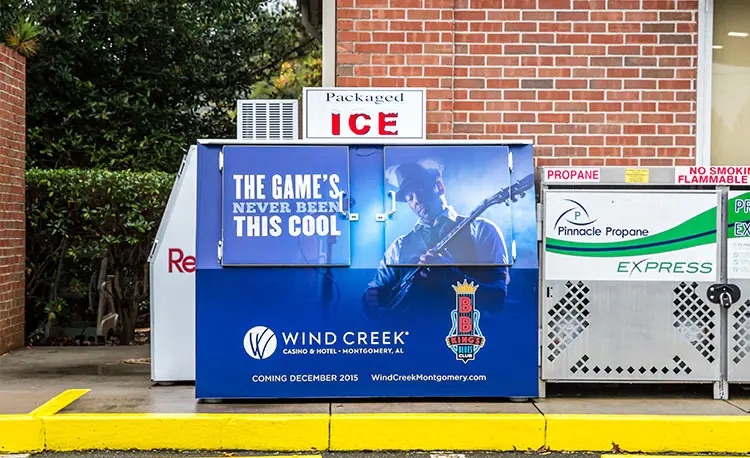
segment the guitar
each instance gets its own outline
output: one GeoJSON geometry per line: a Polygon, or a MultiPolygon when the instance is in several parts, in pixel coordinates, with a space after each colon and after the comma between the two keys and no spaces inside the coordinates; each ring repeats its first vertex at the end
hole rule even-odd
{"type": "MultiPolygon", "coordinates": [[[[510,206],[510,201],[516,202],[518,198],[523,198],[528,190],[533,189],[535,180],[533,172],[510,186],[503,189],[491,196],[485,199],[462,221],[458,224],[435,245],[432,249],[439,253],[444,250],[448,243],[462,230],[472,222],[491,206],[503,203],[510,206]]],[[[407,273],[395,288],[391,290],[388,303],[384,308],[390,310],[396,310],[401,308],[404,299],[417,277],[428,266],[418,266],[407,273]]]]}

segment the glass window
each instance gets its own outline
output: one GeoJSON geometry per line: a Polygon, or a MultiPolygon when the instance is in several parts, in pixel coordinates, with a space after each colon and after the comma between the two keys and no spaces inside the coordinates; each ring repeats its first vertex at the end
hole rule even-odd
{"type": "Polygon", "coordinates": [[[750,0],[714,0],[713,61],[712,68],[711,163],[718,165],[750,165],[750,0]]]}

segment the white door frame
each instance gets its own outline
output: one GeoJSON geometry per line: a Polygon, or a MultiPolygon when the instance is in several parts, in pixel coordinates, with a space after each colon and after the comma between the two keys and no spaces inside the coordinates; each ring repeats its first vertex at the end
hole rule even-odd
{"type": "Polygon", "coordinates": [[[322,87],[336,87],[336,55],[337,49],[336,45],[337,25],[337,16],[336,12],[337,8],[337,0],[321,0],[322,14],[322,67],[321,71],[322,75],[322,87]]]}
{"type": "Polygon", "coordinates": [[[698,39],[696,112],[696,165],[707,166],[711,164],[712,79],[713,43],[713,22],[714,0],[699,0],[698,18],[698,39]]]}

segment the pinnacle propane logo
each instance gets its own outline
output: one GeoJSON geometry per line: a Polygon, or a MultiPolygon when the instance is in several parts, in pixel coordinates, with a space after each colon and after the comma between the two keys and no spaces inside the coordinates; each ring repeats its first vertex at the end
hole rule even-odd
{"type": "Polygon", "coordinates": [[[681,261],[657,261],[647,257],[636,261],[619,261],[617,265],[617,272],[625,274],[629,277],[636,277],[640,275],[681,274],[709,274],[713,272],[713,262],[681,261]]]}
{"type": "Polygon", "coordinates": [[[564,199],[564,201],[574,204],[570,208],[561,213],[554,225],[556,231],[561,222],[570,224],[576,226],[587,226],[596,222],[596,220],[591,218],[586,208],[578,202],[571,199],[564,199]]]}
{"type": "Polygon", "coordinates": [[[456,359],[462,361],[466,364],[469,360],[474,360],[476,355],[485,343],[485,339],[479,327],[480,312],[476,309],[475,302],[475,293],[478,288],[473,282],[468,284],[465,279],[464,282],[452,286],[456,293],[456,308],[451,313],[452,327],[446,339],[446,345],[456,354],[456,359]]]}
{"type": "Polygon", "coordinates": [[[563,201],[571,203],[570,207],[562,212],[555,222],[553,230],[556,236],[571,237],[614,237],[618,238],[639,237],[645,237],[649,235],[649,230],[644,228],[616,227],[608,225],[601,227],[596,224],[598,220],[593,218],[588,210],[579,202],[569,199],[563,201]]]}

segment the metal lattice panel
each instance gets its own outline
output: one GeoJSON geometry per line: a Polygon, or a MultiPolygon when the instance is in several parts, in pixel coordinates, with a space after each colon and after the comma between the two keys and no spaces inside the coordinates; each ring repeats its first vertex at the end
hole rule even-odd
{"type": "Polygon", "coordinates": [[[739,363],[742,359],[750,353],[750,300],[748,300],[738,306],[733,313],[735,320],[733,327],[735,331],[732,336],[732,339],[734,343],[733,349],[735,353],[733,360],[735,364],[739,363]]]}
{"type": "Polygon", "coordinates": [[[678,355],[672,358],[676,365],[664,366],[658,368],[655,366],[648,367],[642,366],[637,367],[631,366],[618,366],[602,365],[604,366],[594,365],[592,368],[589,362],[590,359],[588,355],[584,355],[570,368],[570,372],[576,374],[580,372],[587,375],[590,372],[595,375],[602,373],[609,374],[613,373],[620,374],[624,373],[645,375],[646,373],[655,374],[660,373],[665,375],[670,373],[679,374],[682,372],[689,374],[693,371],[678,355]]]}
{"type": "Polygon", "coordinates": [[[715,359],[714,353],[716,348],[716,335],[713,330],[715,326],[714,317],[716,313],[711,306],[702,299],[696,292],[698,284],[694,282],[690,283],[681,282],[673,291],[674,295],[673,303],[674,307],[673,312],[675,319],[672,325],[682,333],[707,361],[712,363],[715,359]]]}
{"type": "Polygon", "coordinates": [[[590,324],[587,318],[590,313],[588,309],[590,289],[581,281],[574,283],[569,281],[565,283],[566,291],[560,300],[551,307],[547,313],[549,317],[548,326],[549,331],[547,335],[550,340],[548,347],[550,353],[547,358],[552,361],[564,351],[590,324]]]}

